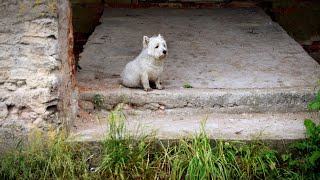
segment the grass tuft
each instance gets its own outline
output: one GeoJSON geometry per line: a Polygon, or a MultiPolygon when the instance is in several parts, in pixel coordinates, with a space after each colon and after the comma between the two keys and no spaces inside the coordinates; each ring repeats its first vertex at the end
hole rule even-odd
{"type": "Polygon", "coordinates": [[[183,86],[183,88],[193,88],[193,86],[189,83],[184,83],[183,86]]]}
{"type": "Polygon", "coordinates": [[[154,176],[157,172],[157,158],[155,158],[153,151],[152,140],[148,137],[151,135],[147,135],[137,132],[143,132],[137,130],[135,134],[131,135],[126,127],[126,121],[125,116],[122,111],[122,105],[110,113],[108,120],[108,132],[104,141],[103,142],[103,151],[101,163],[98,170],[101,176],[110,179],[149,179],[154,176]]]}
{"type": "Polygon", "coordinates": [[[23,147],[19,147],[15,150],[6,154],[6,155],[0,157],[0,179],[80,179],[86,179],[88,176],[88,171],[87,158],[89,153],[85,153],[84,151],[79,151],[81,148],[80,144],[74,143],[68,143],[65,141],[66,133],[62,132],[58,135],[51,132],[48,136],[44,136],[40,130],[36,130],[31,133],[25,146],[23,147]]]}

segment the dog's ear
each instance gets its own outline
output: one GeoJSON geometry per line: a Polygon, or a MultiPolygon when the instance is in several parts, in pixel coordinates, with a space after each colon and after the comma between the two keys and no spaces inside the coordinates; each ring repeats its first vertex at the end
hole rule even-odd
{"type": "Polygon", "coordinates": [[[146,36],[144,36],[143,39],[143,48],[146,48],[147,47],[149,42],[149,38],[146,36]]]}
{"type": "Polygon", "coordinates": [[[162,38],[164,37],[160,34],[159,33],[158,37],[162,38]]]}

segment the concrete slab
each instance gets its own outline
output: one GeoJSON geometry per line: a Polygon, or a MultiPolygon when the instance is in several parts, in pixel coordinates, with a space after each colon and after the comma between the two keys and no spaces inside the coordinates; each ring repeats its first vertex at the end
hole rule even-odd
{"type": "Polygon", "coordinates": [[[142,39],[143,35],[151,36],[159,33],[163,34],[168,43],[169,55],[165,65],[163,77],[163,84],[167,90],[179,88],[188,82],[195,88],[223,89],[256,88],[282,88],[308,86],[313,86],[320,77],[320,67],[303,49],[300,45],[291,38],[287,34],[278,24],[274,22],[259,8],[239,9],[157,9],[106,9],[101,19],[101,23],[89,39],[80,58],[80,65],[83,69],[77,74],[79,85],[112,88],[119,87],[119,76],[126,63],[135,58],[139,53],[142,47],[142,39]]]}
{"type": "MultiPolygon", "coordinates": [[[[316,123],[320,122],[319,116],[315,113],[265,113],[261,114],[251,113],[236,114],[214,113],[207,113],[206,111],[198,109],[198,110],[183,108],[183,109],[151,111],[126,110],[125,113],[127,118],[125,123],[130,134],[135,135],[138,133],[150,134],[154,132],[157,139],[177,139],[186,137],[189,138],[200,132],[200,122],[205,120],[205,129],[209,138],[213,139],[242,140],[253,140],[257,139],[266,140],[279,140],[300,139],[304,138],[304,127],[303,122],[305,118],[312,118],[316,123]]],[[[108,111],[104,111],[97,113],[93,113],[85,119],[81,119],[86,122],[76,122],[69,138],[74,141],[99,141],[103,139],[108,131],[107,119],[108,111]]]]}

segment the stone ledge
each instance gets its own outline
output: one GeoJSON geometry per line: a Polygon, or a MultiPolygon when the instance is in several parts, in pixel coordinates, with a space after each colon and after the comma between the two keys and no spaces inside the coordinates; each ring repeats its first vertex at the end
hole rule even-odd
{"type": "Polygon", "coordinates": [[[79,95],[79,99],[94,102],[94,95],[101,95],[102,104],[100,108],[111,109],[120,103],[125,103],[130,105],[136,109],[150,109],[150,105],[155,103],[162,106],[166,109],[182,108],[186,107],[195,108],[205,108],[209,109],[213,112],[244,113],[245,112],[295,112],[306,111],[307,104],[315,98],[314,87],[302,87],[280,88],[252,89],[183,89],[185,88],[176,89],[154,90],[150,92],[146,92],[141,89],[118,88],[108,89],[102,89],[100,86],[100,89],[88,89],[80,88],[79,95]]]}
{"type": "MultiPolygon", "coordinates": [[[[312,118],[316,123],[320,122],[319,116],[315,113],[250,113],[236,114],[214,113],[206,113],[205,111],[188,109],[180,109],[178,110],[168,110],[153,112],[144,111],[139,113],[132,114],[127,110],[124,111],[126,119],[126,124],[127,128],[132,135],[137,135],[139,132],[144,134],[155,133],[155,139],[170,139],[189,138],[200,131],[200,122],[205,120],[205,129],[209,138],[211,139],[240,140],[251,140],[260,139],[267,140],[300,139],[304,138],[304,127],[303,122],[305,118],[312,118]]],[[[107,119],[109,112],[105,111],[100,111],[90,115],[92,119],[76,123],[71,132],[69,139],[73,141],[101,141],[105,137],[108,130],[107,119]]]]}

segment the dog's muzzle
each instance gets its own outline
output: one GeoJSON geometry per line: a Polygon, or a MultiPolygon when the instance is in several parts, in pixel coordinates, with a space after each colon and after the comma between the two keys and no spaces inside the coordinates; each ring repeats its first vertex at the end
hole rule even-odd
{"type": "Polygon", "coordinates": [[[160,59],[162,59],[166,57],[167,55],[168,54],[164,54],[160,56],[160,59]]]}

